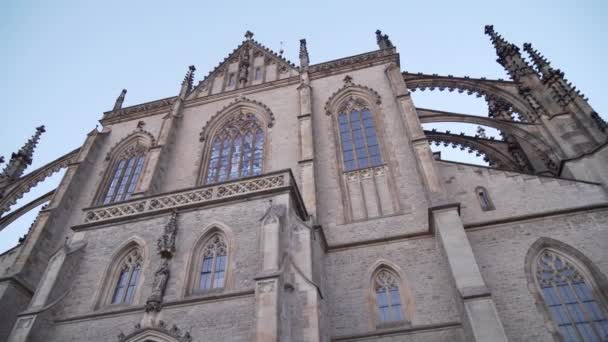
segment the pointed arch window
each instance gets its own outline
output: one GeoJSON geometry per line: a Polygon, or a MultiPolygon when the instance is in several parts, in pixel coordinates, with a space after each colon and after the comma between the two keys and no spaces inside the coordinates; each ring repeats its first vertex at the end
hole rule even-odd
{"type": "Polygon", "coordinates": [[[374,287],[377,312],[377,321],[379,325],[383,325],[392,323],[405,321],[404,313],[399,285],[398,276],[388,269],[381,269],[376,275],[374,279],[374,287]]]}
{"type": "Polygon", "coordinates": [[[484,211],[488,211],[495,210],[495,208],[489,196],[488,192],[485,188],[480,186],[475,189],[475,192],[480,204],[481,209],[484,211]]]}
{"type": "Polygon", "coordinates": [[[137,283],[141,270],[142,256],[138,249],[133,249],[122,259],[118,274],[114,283],[113,293],[111,299],[111,304],[120,304],[124,303],[127,304],[132,302],[135,294],[137,283]]]}
{"type": "Polygon", "coordinates": [[[134,191],[145,161],[145,154],[146,150],[145,146],[136,143],[128,148],[116,159],[107,188],[103,196],[102,204],[107,204],[127,200],[129,199],[134,191]]]}
{"type": "Polygon", "coordinates": [[[339,132],[344,166],[344,170],[348,171],[382,165],[382,161],[374,120],[371,111],[362,101],[355,99],[342,106],[338,115],[339,132]]]}
{"type": "Polygon", "coordinates": [[[219,288],[223,288],[225,284],[227,260],[227,246],[222,235],[217,233],[216,233],[206,242],[203,248],[198,270],[199,274],[198,281],[198,291],[204,291],[219,288]]]}
{"type": "Polygon", "coordinates": [[[265,137],[264,131],[253,113],[241,113],[229,121],[217,132],[212,141],[210,157],[207,169],[206,183],[213,183],[257,175],[261,174],[263,169],[263,157],[265,137]]]}
{"type": "Polygon", "coordinates": [[[535,281],[540,289],[541,296],[553,322],[557,327],[559,333],[564,341],[608,341],[608,322],[605,308],[594,294],[591,280],[585,277],[581,269],[567,257],[550,249],[544,249],[536,259],[535,281]]]}

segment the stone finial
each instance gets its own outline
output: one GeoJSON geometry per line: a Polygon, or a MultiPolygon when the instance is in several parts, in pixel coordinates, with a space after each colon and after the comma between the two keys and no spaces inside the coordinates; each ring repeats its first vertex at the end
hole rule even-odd
{"type": "Polygon", "coordinates": [[[394,47],[394,46],[389,38],[390,37],[386,34],[383,35],[381,29],[380,31],[379,29],[375,31],[376,37],[377,42],[379,49],[384,49],[394,47]]]}
{"type": "Polygon", "coordinates": [[[189,67],[187,72],[182,83],[182,94],[185,90],[185,93],[189,93],[191,91],[193,87],[194,77],[194,73],[196,69],[194,65],[189,66],[189,67]]]}
{"type": "Polygon", "coordinates": [[[248,30],[247,30],[244,36],[245,36],[246,40],[252,40],[252,39],[254,35],[254,33],[248,30]]]}
{"type": "Polygon", "coordinates": [[[485,128],[481,127],[482,126],[477,126],[477,135],[481,138],[487,139],[489,137],[487,137],[485,128]]]}
{"type": "Polygon", "coordinates": [[[346,75],[343,80],[343,82],[346,84],[344,85],[348,85],[352,84],[353,79],[350,75],[346,75]]]}
{"type": "Polygon", "coordinates": [[[306,39],[300,39],[300,49],[299,53],[300,65],[301,68],[305,68],[309,66],[309,57],[306,42],[307,44],[306,39]]]}
{"type": "Polygon", "coordinates": [[[551,68],[550,63],[546,58],[535,49],[534,49],[530,43],[523,43],[524,51],[527,52],[537,69],[541,74],[543,78],[548,78],[552,76],[554,70],[551,68]]]}
{"type": "Polygon", "coordinates": [[[164,233],[157,241],[157,247],[158,251],[162,258],[171,258],[175,250],[175,240],[177,232],[177,218],[178,212],[174,210],[171,216],[164,229],[164,233]]]}
{"type": "Polygon", "coordinates": [[[4,156],[0,156],[0,164],[4,163],[4,156]]]}
{"type": "Polygon", "coordinates": [[[45,126],[43,125],[36,128],[35,134],[22,146],[18,152],[12,154],[11,158],[3,171],[0,175],[0,185],[7,179],[14,180],[20,177],[28,166],[31,165],[33,158],[33,152],[39,141],[41,134],[45,132],[45,126]]]}
{"type": "Polygon", "coordinates": [[[123,88],[120,94],[117,98],[115,102],[115,104],[113,108],[114,111],[121,109],[127,92],[127,90],[123,88]]]}

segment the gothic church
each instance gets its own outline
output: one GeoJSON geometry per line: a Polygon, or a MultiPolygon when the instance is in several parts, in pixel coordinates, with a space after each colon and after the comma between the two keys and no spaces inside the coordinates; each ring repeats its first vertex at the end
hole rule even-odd
{"type": "Polygon", "coordinates": [[[101,119],[102,128],[89,131],[81,146],[38,169],[25,173],[44,127],[7,161],[0,176],[0,230],[24,213],[46,203],[20,244],[0,256],[0,340],[13,342],[106,341],[124,342],[309,341],[608,341],[608,129],[606,123],[558,69],[528,43],[520,49],[486,25],[485,30],[510,81],[402,72],[398,51],[386,34],[376,31],[377,50],[311,65],[306,40],[301,39],[298,66],[262,45],[248,31],[243,42],[196,85],[194,65],[189,68],[176,96],[123,108],[126,89],[101,119]],[[473,94],[488,101],[488,117],[415,107],[411,92],[427,89],[473,94]],[[422,123],[465,123],[498,129],[502,138],[424,130],[422,123]],[[430,150],[430,142],[482,154],[489,167],[446,161],[430,150]],[[54,191],[16,209],[11,206],[36,184],[63,168],[66,174],[54,191]]]}

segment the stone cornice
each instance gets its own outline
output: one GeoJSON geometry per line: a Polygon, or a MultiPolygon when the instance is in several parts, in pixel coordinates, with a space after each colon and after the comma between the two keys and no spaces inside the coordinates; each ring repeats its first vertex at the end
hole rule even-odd
{"type": "MultiPolygon", "coordinates": [[[[247,290],[227,291],[220,293],[214,293],[207,295],[203,295],[183,298],[176,300],[164,302],[162,307],[167,308],[185,306],[199,303],[212,302],[220,300],[238,299],[244,297],[249,297],[254,295],[255,291],[254,289],[245,289],[247,290]]],[[[136,305],[138,306],[123,307],[116,309],[96,312],[89,314],[80,315],[56,319],[53,323],[70,323],[78,321],[82,321],[107,317],[111,317],[145,311],[144,310],[144,305],[136,305]]]]}
{"type": "Polygon", "coordinates": [[[392,336],[396,336],[414,333],[418,333],[430,331],[435,331],[449,329],[455,329],[462,328],[461,322],[455,321],[451,322],[440,323],[400,327],[380,329],[374,331],[357,334],[341,336],[336,336],[331,338],[331,341],[346,341],[369,340],[373,338],[379,338],[392,336]]]}
{"type": "Polygon", "coordinates": [[[348,57],[309,66],[309,72],[311,75],[311,79],[314,79],[328,76],[328,74],[337,74],[342,72],[347,69],[349,70],[356,69],[359,67],[368,67],[371,65],[377,65],[389,62],[394,62],[399,66],[399,55],[394,47],[388,49],[378,50],[353,56],[348,57]]]}

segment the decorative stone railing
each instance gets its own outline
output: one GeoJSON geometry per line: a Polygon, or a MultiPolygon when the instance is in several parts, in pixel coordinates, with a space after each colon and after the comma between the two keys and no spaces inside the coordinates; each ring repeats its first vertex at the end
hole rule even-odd
{"type": "Polygon", "coordinates": [[[150,213],[208,204],[237,197],[247,196],[280,190],[291,190],[296,196],[296,201],[302,209],[302,214],[306,215],[296,184],[290,170],[283,170],[258,176],[226,182],[213,184],[165,194],[140,198],[113,204],[83,209],[85,213],[85,225],[93,223],[110,221],[137,216],[150,213]]]}

